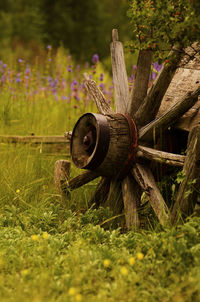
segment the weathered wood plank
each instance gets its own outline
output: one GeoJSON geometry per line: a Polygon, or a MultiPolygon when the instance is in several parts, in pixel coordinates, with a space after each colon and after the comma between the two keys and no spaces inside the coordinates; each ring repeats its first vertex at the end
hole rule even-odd
{"type": "MultiPolygon", "coordinates": [[[[160,108],[157,117],[161,116],[165,112],[171,108],[185,95],[190,91],[194,91],[200,82],[200,70],[189,69],[185,68],[179,68],[175,74],[169,87],[164,97],[160,108]]],[[[200,118],[199,108],[200,106],[200,97],[195,105],[190,109],[181,117],[179,119],[174,126],[175,127],[184,130],[188,131],[192,128],[199,122],[200,118]],[[195,122],[196,118],[199,120],[195,122]]]]}
{"type": "Polygon", "coordinates": [[[66,188],[68,184],[70,173],[70,169],[71,163],[67,160],[59,160],[55,162],[54,175],[54,181],[56,188],[61,197],[63,204],[69,196],[69,194],[66,188]]]}
{"type": "MultiPolygon", "coordinates": [[[[185,95],[190,91],[196,90],[196,84],[200,83],[200,55],[199,57],[200,45],[197,43],[193,43],[192,47],[188,47],[186,50],[187,55],[181,60],[179,67],[176,72],[169,86],[163,99],[157,116],[159,117],[161,115],[174,105],[179,99],[185,95]]],[[[198,102],[187,112],[177,121],[174,127],[184,130],[188,131],[200,123],[200,113],[199,109],[200,105],[200,97],[198,102]]]]}
{"type": "Polygon", "coordinates": [[[200,85],[196,83],[197,87],[196,90],[192,92],[187,93],[184,97],[171,108],[161,116],[156,119],[139,130],[139,137],[142,139],[152,139],[154,132],[154,136],[158,135],[158,134],[167,128],[172,125],[186,112],[196,103],[200,94],[200,85]]]}
{"type": "Polygon", "coordinates": [[[149,168],[144,165],[137,163],[136,163],[131,171],[136,180],[141,187],[144,192],[146,193],[149,198],[149,201],[153,209],[159,220],[162,225],[166,225],[170,223],[169,214],[169,210],[157,186],[153,175],[149,168]]]}
{"type": "Polygon", "coordinates": [[[146,159],[152,160],[165,164],[175,166],[180,166],[180,167],[184,165],[185,157],[186,156],[182,155],[174,154],[158,150],[143,146],[140,145],[138,146],[137,157],[147,158],[146,159]]]}
{"type": "Polygon", "coordinates": [[[152,51],[148,50],[140,50],[138,57],[137,63],[137,67],[133,83],[133,87],[131,92],[131,96],[128,109],[129,114],[134,117],[135,114],[142,103],[147,94],[148,85],[149,81],[149,77],[151,69],[152,57],[152,51]]]}
{"type": "Polygon", "coordinates": [[[197,200],[197,195],[199,194],[200,186],[200,177],[199,179],[200,171],[200,125],[191,130],[188,140],[187,152],[185,161],[183,171],[184,178],[180,185],[176,201],[173,208],[171,216],[172,218],[172,223],[174,224],[182,220],[192,214],[194,209],[195,204],[197,200]]]}
{"type": "Polygon", "coordinates": [[[5,135],[0,135],[0,142],[3,143],[24,143],[24,144],[28,143],[39,144],[41,143],[48,144],[69,143],[69,141],[66,137],[62,136],[23,136],[5,135]]]}
{"type": "Polygon", "coordinates": [[[94,203],[96,207],[98,207],[102,205],[106,202],[110,188],[110,182],[111,182],[110,178],[104,177],[102,177],[102,178],[97,186],[96,190],[95,191],[90,199],[88,203],[91,207],[94,203]]]}
{"type": "Polygon", "coordinates": [[[118,40],[118,33],[117,29],[113,29],[112,34],[113,41],[110,46],[111,55],[112,63],[113,81],[114,85],[115,101],[115,106],[116,112],[120,112],[123,113],[127,112],[128,103],[129,101],[129,90],[128,81],[125,63],[124,58],[123,46],[121,42],[119,41],[118,40]]]}
{"type": "Polygon", "coordinates": [[[159,74],[149,90],[147,95],[143,102],[136,113],[135,114],[135,121],[138,126],[143,126],[153,120],[157,114],[161,104],[161,102],[169,86],[177,68],[182,56],[180,52],[172,51],[170,54],[170,64],[168,63],[164,64],[159,74]]]}
{"type": "Polygon", "coordinates": [[[78,188],[92,181],[101,175],[92,171],[87,171],[77,176],[72,179],[69,180],[68,184],[66,189],[69,190],[73,190],[78,188]]]}
{"type": "Polygon", "coordinates": [[[114,113],[114,112],[110,106],[102,92],[99,88],[94,80],[90,79],[88,75],[85,72],[84,75],[85,80],[84,84],[86,89],[91,98],[94,100],[97,107],[97,108],[101,114],[110,114],[114,113]]]}
{"type": "MultiPolygon", "coordinates": [[[[129,113],[128,107],[130,98],[129,97],[129,92],[128,81],[124,59],[123,46],[118,40],[118,33],[115,28],[112,33],[113,41],[111,44],[112,69],[113,71],[113,79],[115,94],[115,105],[117,113],[129,113]]],[[[137,211],[137,204],[140,200],[140,195],[135,193],[140,191],[140,189],[138,185],[135,181],[130,179],[130,176],[126,176],[122,183],[121,187],[118,180],[114,180],[111,182],[111,186],[110,193],[114,187],[118,194],[117,198],[117,202],[113,205],[118,208],[114,211],[117,213],[121,208],[120,201],[121,203],[121,196],[122,194],[124,204],[126,224],[128,229],[137,228],[139,224],[139,217],[137,211]]],[[[120,154],[124,154],[123,150],[120,154]]],[[[110,198],[111,194],[109,194],[109,200],[110,198]]],[[[119,133],[122,131],[120,129],[119,133]]],[[[128,156],[128,154],[125,155],[128,156]]]]}
{"type": "Polygon", "coordinates": [[[138,210],[140,200],[141,192],[140,188],[137,184],[135,180],[129,175],[124,178],[122,182],[122,192],[124,204],[125,216],[126,221],[126,225],[129,230],[132,229],[138,229],[140,225],[138,210]]]}

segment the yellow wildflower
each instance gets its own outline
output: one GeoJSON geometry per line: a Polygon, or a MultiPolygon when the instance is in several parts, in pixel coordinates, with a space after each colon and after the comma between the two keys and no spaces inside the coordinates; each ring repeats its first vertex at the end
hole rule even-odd
{"type": "Polygon", "coordinates": [[[75,301],[80,302],[82,301],[82,295],[81,294],[77,294],[75,297],[75,301]]]}
{"type": "Polygon", "coordinates": [[[48,239],[49,238],[49,234],[47,232],[43,232],[42,238],[43,236],[44,239],[48,239]]]}
{"type": "Polygon", "coordinates": [[[31,236],[31,237],[33,241],[37,241],[38,239],[38,235],[35,234],[31,236]]]}
{"type": "Polygon", "coordinates": [[[128,274],[128,269],[124,266],[122,266],[120,270],[120,271],[123,276],[127,276],[128,274]]]}
{"type": "Polygon", "coordinates": [[[70,296],[74,296],[76,293],[76,289],[74,287],[70,287],[68,293],[70,296]]]}
{"type": "Polygon", "coordinates": [[[18,195],[20,193],[20,189],[17,189],[16,192],[18,195]]]}
{"type": "Polygon", "coordinates": [[[133,266],[135,263],[135,258],[134,257],[130,257],[128,261],[131,266],[133,266]]]}
{"type": "Polygon", "coordinates": [[[21,273],[24,277],[25,276],[28,274],[28,271],[29,270],[25,269],[21,271],[21,273]]]}
{"type": "Polygon", "coordinates": [[[106,267],[106,268],[110,266],[110,260],[109,259],[105,259],[103,263],[104,267],[106,267]]]}
{"type": "Polygon", "coordinates": [[[144,256],[144,254],[140,252],[138,253],[137,254],[137,259],[139,260],[143,260],[144,256]]]}

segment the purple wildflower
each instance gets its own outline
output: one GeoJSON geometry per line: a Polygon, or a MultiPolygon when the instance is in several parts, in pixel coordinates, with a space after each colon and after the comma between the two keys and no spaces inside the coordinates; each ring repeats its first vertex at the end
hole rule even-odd
{"type": "Polygon", "coordinates": [[[99,58],[98,54],[94,54],[92,60],[93,63],[96,64],[99,62],[99,58]]]}
{"type": "Polygon", "coordinates": [[[64,95],[62,95],[61,98],[63,100],[67,100],[67,97],[64,95]]]}
{"type": "Polygon", "coordinates": [[[24,62],[23,61],[23,60],[19,58],[18,61],[20,63],[24,62]]]}
{"type": "Polygon", "coordinates": [[[72,66],[70,64],[67,68],[68,73],[69,72],[72,72],[72,66]]]}
{"type": "Polygon", "coordinates": [[[103,81],[104,79],[104,74],[102,72],[100,75],[100,81],[103,81]]]}
{"type": "Polygon", "coordinates": [[[75,80],[74,79],[71,85],[71,90],[73,91],[77,91],[78,89],[78,82],[75,80]]]}
{"type": "Polygon", "coordinates": [[[49,50],[51,50],[52,49],[51,45],[48,45],[47,48],[49,50]]]}

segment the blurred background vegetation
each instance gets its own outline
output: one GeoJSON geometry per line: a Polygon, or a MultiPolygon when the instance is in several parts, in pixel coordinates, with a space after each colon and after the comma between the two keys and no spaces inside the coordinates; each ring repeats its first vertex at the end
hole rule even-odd
{"type": "Polygon", "coordinates": [[[1,0],[0,5],[0,60],[6,60],[13,55],[13,51],[19,58],[23,55],[23,59],[30,60],[37,55],[41,56],[43,55],[47,45],[51,45],[54,50],[61,46],[68,50],[79,63],[91,60],[93,53],[98,53],[101,60],[109,56],[109,44],[111,40],[111,32],[112,28],[118,28],[121,41],[129,40],[131,31],[129,21],[126,15],[128,8],[128,0],[86,0],[82,1],[78,0],[9,0],[5,1],[1,0]]]}

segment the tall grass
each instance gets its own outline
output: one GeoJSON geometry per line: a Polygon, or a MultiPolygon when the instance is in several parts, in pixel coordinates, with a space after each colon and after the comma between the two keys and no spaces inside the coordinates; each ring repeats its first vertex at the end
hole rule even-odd
{"type": "MultiPolygon", "coordinates": [[[[153,231],[146,231],[123,233],[121,229],[112,229],[112,210],[105,208],[96,209],[87,205],[89,197],[95,187],[95,182],[83,187],[72,193],[65,203],[61,203],[61,197],[54,188],[53,177],[55,161],[61,158],[59,152],[51,154],[45,152],[44,146],[20,145],[0,144],[0,301],[6,302],[75,301],[104,301],[108,302],[125,301],[172,301],[200,301],[200,218],[192,218],[184,225],[176,229],[162,229],[158,224],[153,231]]],[[[54,56],[49,46],[47,56],[44,63],[38,59],[30,66],[22,59],[12,65],[0,63],[0,79],[1,83],[0,104],[0,134],[34,135],[60,135],[73,128],[74,123],[80,115],[86,112],[96,111],[94,104],[87,96],[82,84],[83,80],[82,73],[86,71],[96,80],[113,107],[113,91],[111,79],[95,55],[91,66],[76,66],[69,56],[61,50],[54,56]]],[[[80,172],[72,168],[71,177],[80,172]]],[[[62,158],[67,158],[63,149],[62,158]]]]}

